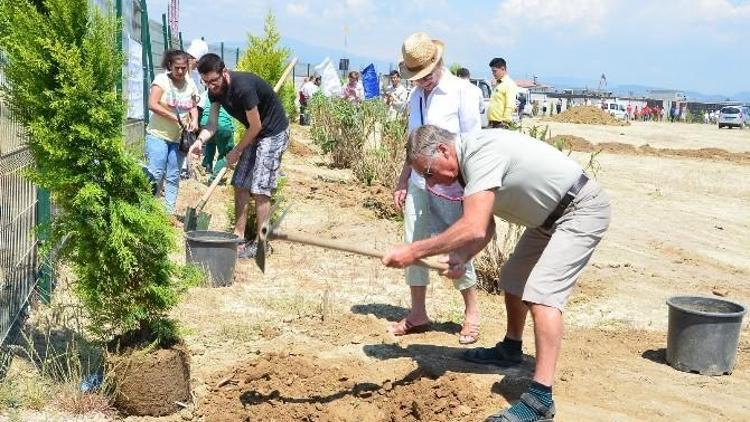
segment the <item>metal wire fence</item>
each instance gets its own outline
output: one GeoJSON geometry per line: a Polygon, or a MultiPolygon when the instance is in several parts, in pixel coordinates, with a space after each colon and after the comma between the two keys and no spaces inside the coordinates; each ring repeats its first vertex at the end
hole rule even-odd
{"type": "MultiPolygon", "coordinates": [[[[4,344],[9,334],[23,312],[37,284],[40,272],[40,255],[39,250],[40,240],[36,229],[41,217],[46,220],[50,213],[48,196],[44,194],[40,195],[37,187],[24,177],[24,171],[33,165],[32,158],[25,143],[26,138],[23,128],[12,116],[0,99],[0,166],[0,345],[4,344]]],[[[0,84],[3,82],[0,70],[0,84]]]]}

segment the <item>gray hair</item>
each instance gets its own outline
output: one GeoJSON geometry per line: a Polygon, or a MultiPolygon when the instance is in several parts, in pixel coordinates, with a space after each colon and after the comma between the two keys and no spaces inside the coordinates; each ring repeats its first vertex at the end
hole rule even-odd
{"type": "Polygon", "coordinates": [[[412,132],[409,139],[407,147],[407,161],[411,163],[419,156],[432,157],[435,153],[439,144],[454,145],[456,135],[449,131],[433,125],[423,125],[412,132]]]}

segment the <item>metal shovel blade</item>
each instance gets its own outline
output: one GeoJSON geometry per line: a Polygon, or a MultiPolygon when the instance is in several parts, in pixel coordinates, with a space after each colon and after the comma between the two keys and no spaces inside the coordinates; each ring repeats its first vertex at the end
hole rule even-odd
{"type": "Polygon", "coordinates": [[[211,214],[209,213],[204,212],[200,212],[197,217],[197,222],[196,224],[197,230],[208,230],[209,225],[211,220],[211,214]]]}
{"type": "Polygon", "coordinates": [[[256,253],[255,257],[255,261],[260,270],[265,274],[266,247],[266,239],[259,239],[258,241],[256,253]]]}
{"type": "Polygon", "coordinates": [[[268,219],[262,224],[261,231],[258,236],[258,241],[255,259],[256,263],[263,273],[265,273],[265,261],[268,248],[268,239],[274,236],[273,234],[278,228],[290,207],[289,205],[282,213],[274,225],[270,223],[273,216],[278,208],[278,204],[274,204],[270,210],[268,219]]]}
{"type": "Polygon", "coordinates": [[[196,212],[195,208],[189,207],[186,210],[183,227],[185,232],[193,231],[197,230],[197,219],[196,212]]]}

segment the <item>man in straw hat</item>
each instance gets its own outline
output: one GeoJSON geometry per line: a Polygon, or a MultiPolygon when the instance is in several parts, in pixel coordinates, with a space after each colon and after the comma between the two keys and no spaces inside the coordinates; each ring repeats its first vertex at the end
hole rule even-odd
{"type": "MultiPolygon", "coordinates": [[[[443,63],[444,44],[420,32],[408,36],[402,45],[402,60],[399,66],[402,77],[414,82],[416,86],[410,97],[408,105],[409,113],[408,129],[410,133],[420,126],[427,124],[437,125],[455,134],[462,134],[481,129],[481,122],[478,108],[468,84],[450,73],[443,63]]],[[[411,167],[405,162],[398,184],[393,193],[395,207],[404,212],[405,226],[405,241],[410,242],[426,238],[444,230],[459,218],[462,212],[462,189],[455,183],[450,186],[434,186],[428,189],[423,177],[411,171],[411,167]]],[[[426,287],[430,278],[427,270],[418,266],[411,266],[406,269],[406,281],[410,288],[412,306],[408,316],[389,329],[396,336],[429,331],[430,324],[425,305],[426,287]]],[[[470,261],[466,273],[454,281],[454,286],[461,291],[465,304],[465,315],[458,341],[462,344],[469,344],[477,341],[479,334],[479,312],[477,301],[476,274],[470,261]]]]}
{"type": "Polygon", "coordinates": [[[467,350],[462,357],[471,362],[504,366],[518,365],[523,361],[522,340],[526,317],[530,311],[534,324],[536,357],[533,381],[529,389],[511,408],[490,417],[490,421],[530,421],[551,420],[555,412],[551,389],[562,338],[562,310],[575,284],[609,225],[610,203],[608,196],[595,180],[589,180],[578,163],[550,145],[514,131],[492,129],[465,135],[457,135],[433,125],[425,125],[412,132],[409,139],[407,159],[414,171],[424,176],[428,185],[447,184],[457,181],[465,188],[464,210],[461,218],[439,235],[409,244],[395,246],[383,259],[383,263],[392,267],[403,268],[424,257],[448,253],[450,268],[442,274],[452,278],[461,277],[465,271],[464,264],[490,241],[495,232],[494,216],[527,227],[513,254],[503,267],[501,277],[507,314],[506,338],[492,347],[467,350]]]}

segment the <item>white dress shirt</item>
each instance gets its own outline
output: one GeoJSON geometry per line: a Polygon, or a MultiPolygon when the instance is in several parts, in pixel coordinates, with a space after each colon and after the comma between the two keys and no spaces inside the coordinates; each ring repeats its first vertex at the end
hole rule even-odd
{"type": "MultiPolygon", "coordinates": [[[[447,68],[443,68],[443,74],[439,82],[425,99],[424,92],[419,85],[413,90],[409,99],[409,110],[408,133],[410,134],[417,128],[425,124],[431,124],[457,134],[465,134],[481,129],[481,121],[476,96],[467,82],[450,73],[447,68]]],[[[422,189],[426,189],[426,184],[423,177],[412,170],[411,175],[411,182],[422,189]]]]}

